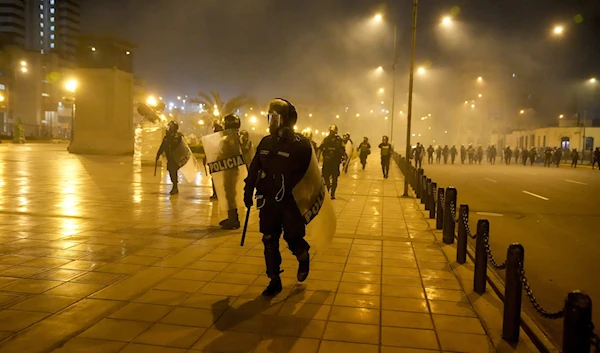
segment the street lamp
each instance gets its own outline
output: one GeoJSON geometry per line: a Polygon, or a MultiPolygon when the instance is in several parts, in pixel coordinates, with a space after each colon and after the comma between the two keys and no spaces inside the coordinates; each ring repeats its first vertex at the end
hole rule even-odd
{"type": "Polygon", "coordinates": [[[146,102],[149,106],[153,106],[153,107],[157,105],[157,102],[155,98],[153,97],[155,96],[149,96],[146,101],[146,102]]]}
{"type": "Polygon", "coordinates": [[[250,121],[252,124],[256,124],[257,120],[258,119],[254,116],[253,115],[250,119],[250,121]]]}
{"type": "Polygon", "coordinates": [[[452,23],[452,18],[450,16],[446,16],[444,17],[443,17],[442,21],[442,25],[447,26],[451,25],[452,23]]]}
{"type": "Polygon", "coordinates": [[[425,74],[426,70],[424,67],[419,67],[417,71],[418,74],[421,75],[425,74]]]}
{"type": "Polygon", "coordinates": [[[588,81],[591,83],[596,83],[597,81],[597,79],[596,78],[592,78],[588,81]]]}
{"type": "Polygon", "coordinates": [[[76,106],[75,103],[75,96],[74,96],[78,85],[77,81],[75,79],[71,79],[65,83],[65,89],[72,94],[71,101],[72,99],[71,112],[71,132],[70,136],[71,140],[71,144],[74,140],[74,119],[76,106]]]}
{"type": "Polygon", "coordinates": [[[525,110],[520,110],[520,113],[521,115],[525,113],[525,110]]]}
{"type": "Polygon", "coordinates": [[[553,32],[556,35],[561,35],[564,31],[564,27],[559,25],[554,27],[553,32]]]}
{"type": "MultiPolygon", "coordinates": [[[[405,170],[409,171],[410,161],[409,156],[411,152],[411,125],[412,113],[413,97],[414,75],[414,66],[416,46],[417,15],[418,13],[418,0],[413,0],[412,27],[410,64],[409,79],[408,102],[407,124],[405,158],[406,168],[405,170]]],[[[405,175],[404,183],[403,197],[409,197],[408,188],[408,179],[405,175]]],[[[393,125],[393,119],[394,107],[392,107],[392,127],[393,125]]]]}
{"type": "Polygon", "coordinates": [[[481,76],[477,78],[478,83],[479,82],[482,82],[483,80],[483,79],[481,76]]]}
{"type": "Polygon", "coordinates": [[[379,91],[379,93],[384,93],[384,88],[380,88],[379,91]]]}

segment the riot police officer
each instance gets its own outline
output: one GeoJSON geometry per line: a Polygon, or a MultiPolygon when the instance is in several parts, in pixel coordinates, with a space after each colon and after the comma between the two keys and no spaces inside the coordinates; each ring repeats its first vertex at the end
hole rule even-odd
{"type": "Polygon", "coordinates": [[[381,161],[383,176],[384,179],[387,179],[389,176],[390,161],[392,153],[392,147],[387,136],[383,136],[382,139],[382,143],[380,143],[378,147],[380,148],[381,152],[381,161]]]}
{"type": "Polygon", "coordinates": [[[295,134],[293,128],[297,120],[297,113],[293,105],[284,99],[276,99],[270,102],[268,113],[270,135],[263,138],[257,148],[257,152],[250,166],[248,176],[246,180],[244,200],[246,207],[252,207],[254,190],[256,187],[260,224],[260,231],[263,235],[264,253],[267,274],[270,279],[270,283],[262,294],[266,296],[274,296],[281,292],[282,286],[280,275],[280,266],[282,261],[279,244],[280,237],[283,229],[283,237],[292,253],[296,256],[299,263],[297,274],[298,281],[302,282],[307,278],[309,271],[309,245],[304,238],[305,234],[305,221],[291,192],[302,179],[310,163],[313,154],[310,141],[299,134],[295,134]]]}
{"type": "Polygon", "coordinates": [[[454,144],[450,150],[451,163],[454,164],[456,156],[458,152],[455,146],[454,144]]]}
{"type": "Polygon", "coordinates": [[[447,164],[448,161],[449,151],[448,145],[445,145],[442,151],[443,158],[444,160],[444,164],[447,164]]]}
{"type": "Polygon", "coordinates": [[[460,152],[461,164],[464,164],[467,156],[467,151],[464,145],[461,145],[460,152]]]}
{"type": "Polygon", "coordinates": [[[167,158],[167,168],[173,187],[169,194],[174,195],[178,194],[178,180],[177,173],[180,167],[175,159],[174,152],[181,143],[183,138],[182,134],[178,132],[178,124],[174,121],[170,121],[167,126],[167,130],[156,156],[156,162],[164,152],[167,158]]]}
{"type": "Polygon", "coordinates": [[[371,147],[367,137],[364,137],[363,141],[357,148],[359,153],[360,161],[362,165],[362,169],[364,170],[366,166],[367,162],[367,158],[370,153],[371,155],[371,147]]]}
{"type": "Polygon", "coordinates": [[[344,142],[338,134],[338,129],[336,125],[330,125],[329,130],[329,134],[323,141],[319,148],[323,156],[323,162],[322,175],[328,190],[331,192],[331,199],[335,199],[335,194],[340,174],[340,165],[346,157],[345,156],[344,142]]]}
{"type": "Polygon", "coordinates": [[[432,164],[433,162],[433,155],[435,151],[432,145],[430,145],[427,150],[428,158],[428,164],[432,164]]]}
{"type": "MultiPolygon", "coordinates": [[[[236,189],[238,178],[238,169],[232,169],[231,172],[224,175],[224,190],[228,205],[235,205],[237,201],[235,201],[237,193],[242,191],[236,189]]],[[[239,216],[237,208],[228,210],[228,218],[220,222],[221,227],[224,229],[238,229],[240,226],[239,216]]],[[[223,118],[223,127],[225,130],[230,129],[235,129],[237,132],[241,126],[240,118],[235,114],[229,114],[223,118]]],[[[242,153],[245,158],[248,153],[251,153],[252,145],[249,139],[248,133],[246,131],[246,140],[242,146],[242,153]],[[244,144],[246,149],[244,152],[244,144]]],[[[242,140],[242,136],[240,136],[240,145],[242,140]]]]}

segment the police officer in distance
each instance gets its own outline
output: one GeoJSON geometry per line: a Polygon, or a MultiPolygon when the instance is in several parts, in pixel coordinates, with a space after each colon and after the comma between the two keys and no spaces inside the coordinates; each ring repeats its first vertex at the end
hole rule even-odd
{"type": "Polygon", "coordinates": [[[181,143],[184,136],[178,131],[178,124],[174,121],[170,121],[167,126],[167,130],[156,156],[156,162],[164,152],[167,158],[167,169],[173,186],[170,195],[174,195],[178,194],[178,178],[177,173],[179,169],[174,153],[181,143]]]}
{"type": "Polygon", "coordinates": [[[293,127],[297,120],[297,113],[293,105],[284,99],[276,99],[270,102],[268,113],[270,134],[262,139],[257,148],[257,152],[250,166],[248,176],[246,180],[244,200],[246,207],[250,208],[253,204],[253,194],[255,187],[257,192],[257,205],[259,209],[260,231],[263,235],[264,253],[267,274],[270,279],[270,283],[262,294],[266,296],[274,296],[281,292],[282,286],[280,275],[280,267],[282,260],[279,248],[279,240],[283,229],[283,237],[292,253],[297,257],[299,263],[297,275],[298,282],[302,282],[307,278],[309,271],[309,245],[304,238],[305,234],[305,225],[303,217],[292,194],[292,190],[302,179],[309,166],[313,154],[310,141],[301,135],[294,133],[293,127]]]}
{"type": "Polygon", "coordinates": [[[381,161],[383,176],[384,179],[387,179],[389,177],[389,173],[390,161],[392,153],[392,147],[387,136],[383,136],[382,139],[382,143],[380,143],[378,147],[380,148],[381,152],[381,161]]]}
{"type": "Polygon", "coordinates": [[[343,139],[338,134],[338,129],[336,125],[330,125],[329,130],[329,134],[323,141],[319,148],[323,156],[323,160],[322,175],[328,190],[331,192],[331,200],[335,199],[335,194],[340,174],[340,165],[346,157],[345,156],[345,151],[343,139]]]}

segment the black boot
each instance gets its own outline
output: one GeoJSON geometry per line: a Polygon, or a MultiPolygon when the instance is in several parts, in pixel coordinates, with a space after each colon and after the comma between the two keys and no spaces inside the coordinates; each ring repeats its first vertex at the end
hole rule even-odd
{"type": "Polygon", "coordinates": [[[309,272],[310,262],[310,257],[309,253],[307,248],[307,250],[304,250],[296,256],[298,260],[299,264],[298,268],[297,277],[298,281],[301,282],[305,281],[308,276],[309,272]]]}
{"type": "Polygon", "coordinates": [[[240,223],[237,209],[232,209],[234,210],[228,210],[228,219],[221,221],[220,224],[223,229],[232,230],[240,228],[240,223]]]}
{"type": "Polygon", "coordinates": [[[178,194],[178,186],[175,182],[175,184],[173,184],[173,187],[171,191],[170,190],[170,195],[174,195],[178,194]]]}
{"type": "Polygon", "coordinates": [[[263,296],[272,297],[276,296],[278,294],[282,291],[282,283],[280,277],[275,277],[277,278],[272,278],[269,284],[265,290],[262,293],[263,296]]]}

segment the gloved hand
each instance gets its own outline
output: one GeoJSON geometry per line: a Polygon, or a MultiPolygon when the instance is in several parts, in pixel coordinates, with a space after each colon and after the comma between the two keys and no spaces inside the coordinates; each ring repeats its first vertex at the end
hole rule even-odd
{"type": "Polygon", "coordinates": [[[251,208],[253,205],[253,197],[252,193],[245,193],[244,198],[244,203],[246,207],[247,208],[251,208]]]}

